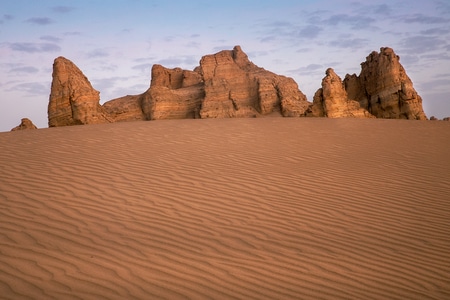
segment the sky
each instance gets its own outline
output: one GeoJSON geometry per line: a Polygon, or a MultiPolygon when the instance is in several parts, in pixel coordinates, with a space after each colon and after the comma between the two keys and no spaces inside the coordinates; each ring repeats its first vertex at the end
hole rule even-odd
{"type": "Polygon", "coordinates": [[[390,47],[394,49],[418,93],[422,96],[424,110],[428,117],[435,116],[441,119],[450,115],[450,0],[385,0],[379,1],[337,0],[329,1],[311,0],[230,0],[226,1],[200,0],[107,0],[0,0],[0,131],[8,131],[20,123],[21,118],[28,117],[40,128],[48,127],[47,108],[52,77],[52,63],[57,56],[64,56],[76,64],[100,93],[100,103],[123,96],[143,93],[150,85],[152,64],[160,64],[169,68],[179,67],[191,70],[195,68],[203,55],[231,49],[239,44],[253,63],[270,71],[294,78],[302,92],[312,101],[314,93],[320,87],[327,68],[332,67],[342,79],[348,74],[360,74],[360,65],[372,51],[379,51],[381,47],[390,47]]]}

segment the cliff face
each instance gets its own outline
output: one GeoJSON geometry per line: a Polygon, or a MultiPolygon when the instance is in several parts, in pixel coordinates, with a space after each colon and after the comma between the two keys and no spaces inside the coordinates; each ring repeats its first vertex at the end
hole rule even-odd
{"type": "Polygon", "coordinates": [[[54,60],[53,69],[51,91],[49,99],[48,114],[49,127],[88,124],[105,123],[110,121],[107,117],[102,107],[99,103],[99,92],[93,88],[89,81],[79,68],[69,60],[63,57],[59,57],[54,60]]]}
{"type": "Polygon", "coordinates": [[[400,59],[391,48],[381,48],[380,53],[373,51],[361,65],[361,72],[359,76],[354,75],[347,75],[344,80],[344,84],[349,98],[358,101],[362,107],[378,118],[408,119],[425,120],[427,119],[422,107],[422,100],[413,87],[413,83],[400,63],[400,59]]]}

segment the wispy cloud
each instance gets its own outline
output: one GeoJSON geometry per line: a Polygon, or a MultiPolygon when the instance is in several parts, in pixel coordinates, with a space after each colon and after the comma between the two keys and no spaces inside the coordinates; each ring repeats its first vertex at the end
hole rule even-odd
{"type": "Polygon", "coordinates": [[[439,17],[435,16],[429,16],[422,14],[415,14],[413,15],[404,17],[403,21],[407,23],[411,23],[430,24],[446,24],[450,22],[450,18],[439,17]]]}
{"type": "Polygon", "coordinates": [[[344,25],[348,25],[353,29],[361,30],[362,29],[366,29],[370,27],[377,20],[371,17],[358,15],[340,14],[335,14],[324,20],[324,23],[328,25],[335,26],[343,24],[344,25]]]}
{"type": "Polygon", "coordinates": [[[316,25],[308,25],[308,26],[301,28],[299,32],[299,37],[305,38],[312,39],[316,38],[323,30],[323,28],[316,25]]]}
{"type": "Polygon", "coordinates": [[[11,50],[15,51],[31,53],[48,52],[56,52],[61,50],[61,49],[58,45],[51,43],[37,43],[25,42],[23,43],[10,43],[9,45],[11,50]]]}
{"type": "Polygon", "coordinates": [[[88,58],[93,58],[106,57],[110,56],[110,53],[105,49],[95,49],[91,51],[90,51],[86,54],[88,58]]]}
{"type": "Polygon", "coordinates": [[[56,7],[52,7],[52,11],[59,13],[68,13],[74,10],[75,9],[74,7],[66,6],[54,6],[56,7]]]}
{"type": "Polygon", "coordinates": [[[46,36],[41,36],[40,39],[41,40],[57,43],[61,41],[61,38],[55,37],[56,36],[44,35],[46,36]]]}
{"type": "Polygon", "coordinates": [[[131,69],[140,71],[141,72],[145,74],[150,74],[151,69],[153,65],[152,63],[142,63],[144,64],[140,64],[132,66],[131,69]]]}
{"type": "Polygon", "coordinates": [[[38,25],[46,25],[50,24],[55,22],[51,19],[47,17],[34,17],[26,20],[25,22],[38,25]]]}
{"type": "Polygon", "coordinates": [[[38,72],[39,70],[37,68],[30,66],[22,66],[24,67],[20,67],[14,68],[8,71],[8,73],[22,73],[33,74],[38,72]]]}
{"type": "Polygon", "coordinates": [[[329,45],[333,47],[342,48],[358,49],[363,47],[367,45],[368,44],[368,40],[367,39],[359,38],[339,38],[329,42],[329,45]]]}
{"type": "Polygon", "coordinates": [[[441,49],[443,46],[447,45],[446,41],[439,37],[433,36],[420,35],[411,36],[406,38],[401,41],[403,48],[403,52],[410,53],[420,54],[441,49]]]}
{"type": "Polygon", "coordinates": [[[31,96],[35,96],[41,94],[48,94],[49,90],[49,86],[45,84],[37,82],[26,82],[28,83],[23,83],[15,85],[8,89],[6,90],[9,91],[15,91],[24,92],[31,96]]]}
{"type": "Polygon", "coordinates": [[[8,14],[4,14],[1,18],[0,16],[0,24],[2,24],[13,19],[14,18],[13,16],[8,14]]]}

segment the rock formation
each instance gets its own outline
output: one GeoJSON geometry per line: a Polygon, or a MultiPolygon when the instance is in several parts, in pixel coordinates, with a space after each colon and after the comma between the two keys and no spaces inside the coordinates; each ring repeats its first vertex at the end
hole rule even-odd
{"type": "Polygon", "coordinates": [[[324,116],[333,118],[342,117],[349,117],[368,118],[375,117],[379,118],[427,120],[422,107],[422,100],[413,87],[412,82],[399,62],[399,58],[391,48],[381,48],[380,53],[372,52],[361,65],[361,72],[359,76],[347,74],[343,82],[335,73],[333,69],[328,69],[322,83],[322,88],[318,90],[314,96],[313,104],[306,115],[310,116],[324,116]]]}
{"type": "Polygon", "coordinates": [[[183,70],[179,68],[171,69],[166,68],[160,65],[154,65],[152,68],[152,76],[150,88],[142,97],[142,109],[147,120],[187,118],[198,118],[201,105],[204,98],[204,89],[203,80],[200,74],[194,71],[183,70]]]}
{"type": "Polygon", "coordinates": [[[361,108],[359,102],[349,99],[347,92],[340,77],[336,74],[332,68],[326,69],[326,75],[322,81],[322,87],[315,94],[313,100],[313,104],[310,110],[309,116],[336,118],[350,117],[359,118],[367,118],[374,117],[365,109],[361,108]]]}
{"type": "Polygon", "coordinates": [[[256,117],[274,114],[290,117],[308,116],[338,118],[345,117],[368,118],[372,117],[385,118],[426,119],[422,106],[422,100],[413,87],[412,83],[399,61],[399,57],[389,48],[382,48],[380,53],[372,52],[361,66],[361,75],[347,75],[343,81],[331,68],[327,70],[320,89],[314,95],[313,104],[307,101],[306,96],[300,91],[296,82],[291,78],[275,74],[253,64],[238,45],[231,50],[224,50],[201,58],[199,66],[192,71],[178,68],[169,69],[159,65],[153,65],[150,88],[142,94],[126,96],[111,100],[102,105],[99,104],[99,92],[92,87],[89,81],[72,62],[62,57],[56,58],[53,67],[53,78],[48,108],[49,127],[59,126],[141,120],[173,119],[180,118],[215,118],[256,117]]]}
{"type": "Polygon", "coordinates": [[[361,65],[361,72],[359,76],[354,75],[347,75],[344,80],[344,83],[349,99],[353,99],[358,101],[362,107],[378,118],[409,119],[423,120],[427,119],[422,107],[422,100],[413,87],[413,83],[407,75],[405,70],[399,61],[401,59],[394,53],[393,49],[385,47],[380,49],[380,53],[375,51],[371,53],[361,65]]]}
{"type": "Polygon", "coordinates": [[[49,127],[73,125],[90,124],[110,122],[105,113],[103,108],[99,103],[99,92],[92,87],[89,81],[77,66],[69,60],[63,57],[59,57],[54,60],[53,69],[51,91],[49,99],[48,114],[49,127]]]}
{"type": "Polygon", "coordinates": [[[123,97],[111,100],[102,105],[99,104],[99,92],[95,90],[80,70],[70,61],[62,57],[56,58],[53,68],[53,78],[48,111],[49,127],[82,124],[89,124],[124,121],[187,118],[253,117],[276,113],[286,116],[304,116],[310,104],[293,79],[267,71],[253,64],[238,45],[232,50],[225,50],[216,54],[204,56],[195,70],[169,69],[159,65],[153,65],[150,88],[144,94],[123,97]]]}
{"type": "Polygon", "coordinates": [[[200,112],[201,118],[234,117],[253,117],[270,114],[274,112],[280,113],[284,116],[304,116],[309,105],[304,94],[299,90],[297,85],[293,79],[275,74],[253,64],[238,45],[232,50],[225,50],[213,55],[204,56],[200,62],[200,66],[196,69],[202,76],[204,82],[205,96],[200,112]]]}
{"type": "Polygon", "coordinates": [[[23,130],[36,129],[38,128],[32,123],[32,121],[27,118],[22,118],[21,121],[21,123],[17,126],[11,129],[11,131],[23,130]]]}

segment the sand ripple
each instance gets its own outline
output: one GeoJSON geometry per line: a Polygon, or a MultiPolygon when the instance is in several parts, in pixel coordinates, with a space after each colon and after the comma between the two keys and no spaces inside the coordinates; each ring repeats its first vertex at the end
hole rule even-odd
{"type": "Polygon", "coordinates": [[[44,129],[30,132],[0,133],[0,299],[148,299],[152,298],[333,299],[450,299],[450,161],[447,156],[450,143],[450,123],[389,120],[313,119],[262,119],[184,120],[124,123],[44,129]]]}

